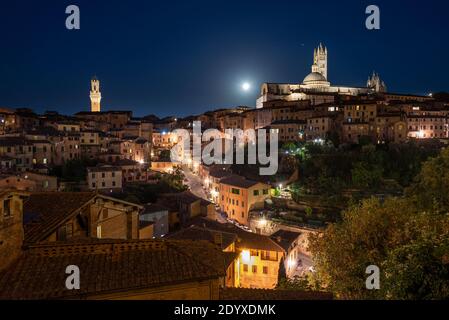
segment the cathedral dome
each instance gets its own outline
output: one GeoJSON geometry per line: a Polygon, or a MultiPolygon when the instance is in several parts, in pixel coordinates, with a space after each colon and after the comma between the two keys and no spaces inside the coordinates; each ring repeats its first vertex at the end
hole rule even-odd
{"type": "Polygon", "coordinates": [[[330,83],[329,83],[324,75],[318,72],[315,71],[306,76],[301,87],[308,89],[318,89],[331,86],[330,85],[330,83]]]}
{"type": "Polygon", "coordinates": [[[313,72],[306,76],[303,82],[304,83],[306,84],[311,82],[315,82],[319,81],[320,82],[322,81],[327,82],[326,78],[320,73],[316,72],[313,72]]]}

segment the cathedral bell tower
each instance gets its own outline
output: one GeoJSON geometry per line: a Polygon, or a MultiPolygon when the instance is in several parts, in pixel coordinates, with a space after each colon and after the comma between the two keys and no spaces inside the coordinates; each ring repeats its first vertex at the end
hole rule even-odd
{"type": "Polygon", "coordinates": [[[319,47],[314,50],[314,65],[315,70],[313,70],[313,72],[317,72],[322,74],[327,80],[328,78],[327,65],[328,60],[327,57],[328,51],[327,53],[327,48],[322,46],[321,42],[319,46],[319,47]]]}
{"type": "Polygon", "coordinates": [[[373,70],[373,72],[372,76],[368,78],[367,84],[367,88],[372,89],[374,92],[381,93],[387,92],[387,88],[385,82],[381,80],[380,75],[375,72],[373,70]]]}
{"type": "Polygon", "coordinates": [[[101,104],[100,106],[101,101],[100,82],[95,76],[91,81],[91,89],[90,93],[91,107],[91,112],[100,112],[101,110],[101,104]]]}

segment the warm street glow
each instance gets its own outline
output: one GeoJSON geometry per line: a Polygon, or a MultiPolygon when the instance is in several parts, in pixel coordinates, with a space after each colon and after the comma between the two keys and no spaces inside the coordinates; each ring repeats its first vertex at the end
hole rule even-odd
{"type": "Polygon", "coordinates": [[[244,250],[241,252],[241,256],[244,263],[249,263],[250,261],[250,251],[248,250],[244,250]]]}
{"type": "MultiPolygon", "coordinates": [[[[192,6],[172,1],[155,5],[138,1],[109,6],[104,16],[105,3],[92,0],[88,9],[71,1],[44,12],[24,9],[4,0],[9,19],[3,21],[12,40],[0,56],[9,66],[1,70],[7,89],[0,91],[0,300],[175,300],[169,308],[160,308],[166,318],[261,317],[307,317],[300,301],[396,301],[449,300],[449,74],[449,45],[444,39],[449,26],[449,0],[443,4],[375,1],[341,6],[329,2],[283,1],[245,5],[209,1],[192,6]],[[23,49],[22,40],[31,38],[39,45],[39,58],[23,49]],[[179,301],[220,301],[209,308],[208,303],[184,303],[179,301]],[[70,72],[55,73],[68,65],[70,72]],[[86,52],[92,59],[86,65],[86,52]],[[84,21],[80,30],[80,11],[84,21]]],[[[310,316],[318,316],[322,310],[318,305],[310,316]]]]}
{"type": "Polygon", "coordinates": [[[423,137],[424,139],[424,131],[420,130],[417,135],[417,137],[422,139],[423,137]]]}
{"type": "Polygon", "coordinates": [[[288,263],[288,268],[292,268],[296,266],[296,263],[293,258],[289,258],[288,263]]]}

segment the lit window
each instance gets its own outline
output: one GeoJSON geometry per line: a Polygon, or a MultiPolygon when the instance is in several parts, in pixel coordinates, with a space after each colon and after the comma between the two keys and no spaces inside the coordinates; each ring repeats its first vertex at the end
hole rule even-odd
{"type": "Polygon", "coordinates": [[[98,227],[97,225],[97,238],[101,239],[102,237],[102,229],[100,224],[98,227]]]}
{"type": "Polygon", "coordinates": [[[11,200],[9,199],[5,200],[4,199],[3,205],[3,209],[4,207],[3,212],[5,217],[10,217],[11,215],[11,200]]]}

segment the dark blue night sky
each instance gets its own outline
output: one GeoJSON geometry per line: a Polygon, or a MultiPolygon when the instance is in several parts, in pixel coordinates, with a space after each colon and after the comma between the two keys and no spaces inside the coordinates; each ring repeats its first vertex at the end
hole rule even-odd
{"type": "Polygon", "coordinates": [[[90,78],[95,74],[101,80],[102,110],[131,109],[137,115],[156,114],[160,116],[198,114],[211,109],[241,105],[254,106],[261,82],[288,82],[299,83],[310,71],[314,46],[322,42],[329,48],[329,77],[332,84],[364,86],[369,73],[377,70],[391,91],[422,94],[449,90],[449,2],[444,0],[410,1],[284,1],[272,0],[146,1],[141,0],[115,1],[98,0],[44,1],[2,1],[0,8],[1,49],[0,54],[0,107],[30,107],[39,112],[54,110],[67,114],[89,109],[90,78]],[[365,27],[365,7],[370,4],[378,4],[381,10],[381,31],[368,31],[365,27]],[[71,4],[79,5],[81,13],[81,31],[70,31],[65,28],[65,7],[71,4]],[[251,91],[244,93],[239,87],[246,80],[253,86],[251,91]]]}

